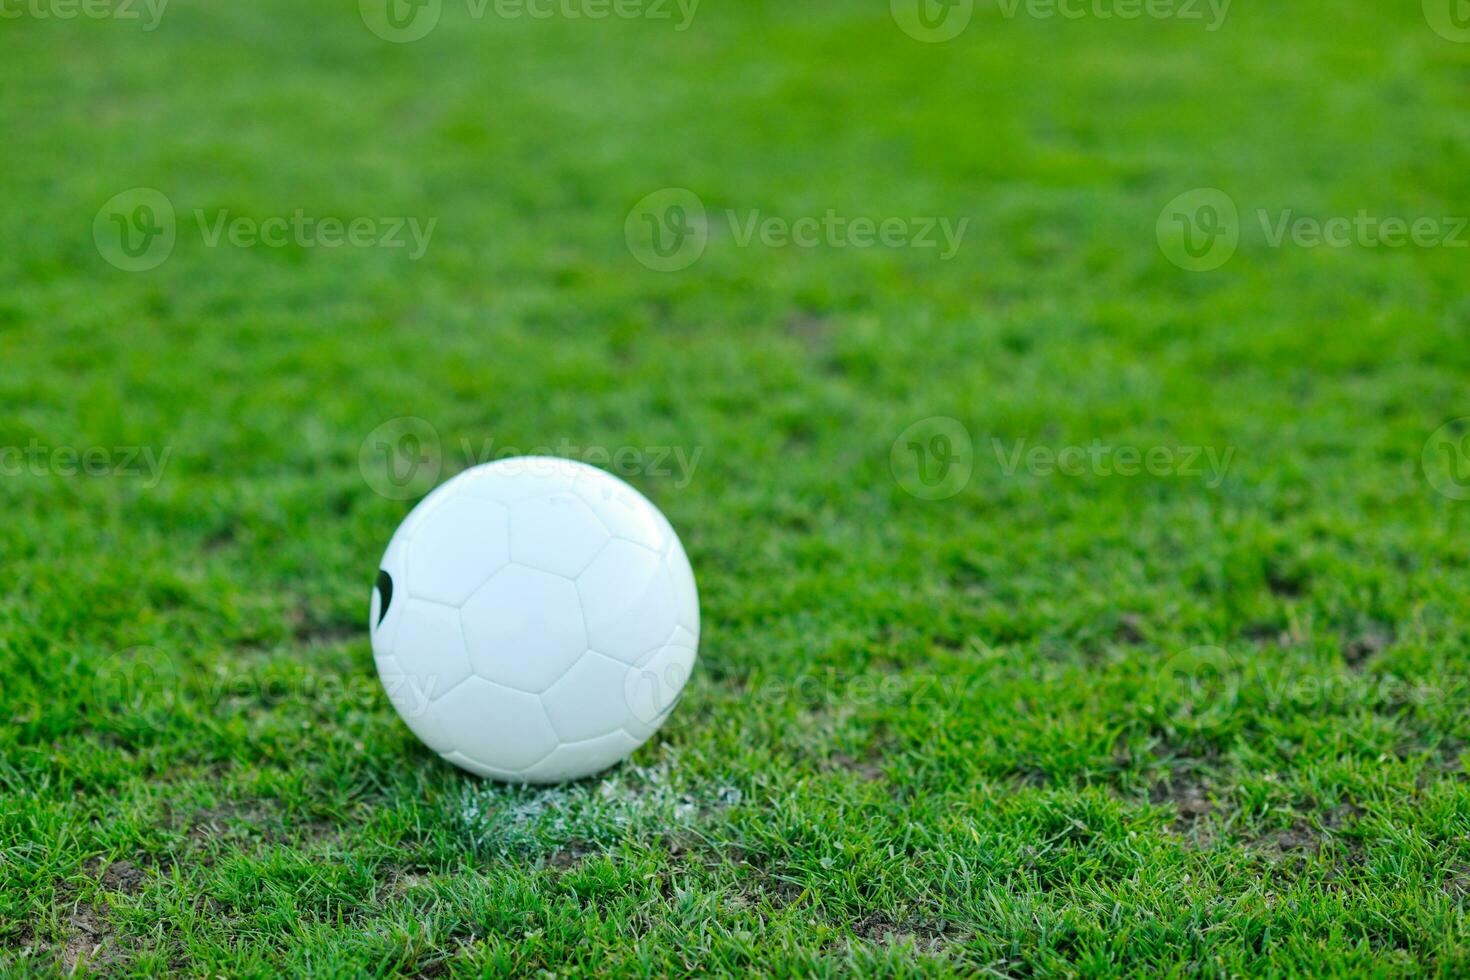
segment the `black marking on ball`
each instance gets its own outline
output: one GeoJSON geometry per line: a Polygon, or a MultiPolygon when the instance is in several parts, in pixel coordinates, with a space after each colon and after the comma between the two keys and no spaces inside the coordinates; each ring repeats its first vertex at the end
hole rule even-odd
{"type": "Polygon", "coordinates": [[[379,617],[376,626],[380,626],[388,613],[393,594],[393,581],[388,571],[380,569],[375,586],[381,597],[379,617]]]}

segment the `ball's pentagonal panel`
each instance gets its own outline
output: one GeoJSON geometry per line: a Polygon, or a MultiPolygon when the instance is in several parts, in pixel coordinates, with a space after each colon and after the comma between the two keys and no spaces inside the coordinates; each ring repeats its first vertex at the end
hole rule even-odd
{"type": "Polygon", "coordinates": [[[694,636],[683,628],[676,626],[666,642],[639,659],[628,671],[624,679],[624,701],[631,716],[625,726],[628,732],[641,740],[649,736],[659,727],[678,701],[690,676],[696,657],[694,636]]]}
{"type": "Polygon", "coordinates": [[[561,742],[536,696],[509,689],[478,677],[472,677],[433,703],[433,713],[443,728],[453,733],[451,750],[488,767],[506,771],[520,771],[549,755],[561,742]]]}
{"type": "Polygon", "coordinates": [[[509,562],[508,513],[499,505],[462,496],[449,496],[437,502],[437,506],[414,528],[406,544],[407,594],[458,607],[481,585],[509,562]]]}
{"type": "Polygon", "coordinates": [[[641,495],[621,482],[610,483],[605,481],[580,481],[575,490],[593,509],[612,535],[661,553],[665,550],[672,530],[656,509],[641,495]]]}
{"type": "Polygon", "coordinates": [[[625,540],[615,540],[602,550],[577,581],[592,648],[630,664],[665,639],[676,624],[676,603],[669,567],[661,555],[625,540]]]}
{"type": "Polygon", "coordinates": [[[606,735],[623,729],[629,720],[629,707],[622,696],[629,667],[620,661],[590,650],[542,695],[542,702],[557,733],[564,741],[575,742],[606,735]],[[608,697],[610,691],[620,692],[617,697],[608,697]]]}
{"type": "Polygon", "coordinates": [[[673,529],[652,504],[626,484],[596,468],[565,460],[526,458],[495,462],[464,472],[433,492],[403,523],[381,564],[370,607],[373,650],[391,702],[416,734],[446,759],[473,773],[502,780],[553,781],[590,775],[625,757],[666,719],[694,662],[699,634],[698,598],[692,572],[673,529]]]}
{"type": "Polygon", "coordinates": [[[428,694],[416,684],[413,673],[404,669],[396,657],[388,654],[374,658],[379,675],[390,701],[399,715],[418,738],[432,749],[441,752],[453,747],[455,739],[445,727],[428,694]]]}
{"type": "Polygon", "coordinates": [[[621,731],[589,740],[563,744],[544,759],[519,773],[519,779],[531,783],[551,783],[577,779],[600,771],[616,763],[631,753],[642,742],[621,731]]]}
{"type": "Polygon", "coordinates": [[[519,501],[510,505],[510,556],[514,562],[569,578],[579,575],[609,540],[608,532],[579,496],[563,492],[519,501]]]}
{"type": "Polygon", "coordinates": [[[515,563],[503,568],[470,597],[460,612],[472,666],[478,675],[511,688],[532,693],[543,691],[558,680],[589,649],[581,605],[574,582],[564,577],[515,563]]]}
{"type": "Polygon", "coordinates": [[[413,665],[405,670],[410,672],[416,687],[427,694],[431,700],[439,697],[469,677],[472,671],[460,618],[460,612],[457,608],[414,598],[400,599],[402,606],[395,642],[395,657],[400,665],[413,665]]]}

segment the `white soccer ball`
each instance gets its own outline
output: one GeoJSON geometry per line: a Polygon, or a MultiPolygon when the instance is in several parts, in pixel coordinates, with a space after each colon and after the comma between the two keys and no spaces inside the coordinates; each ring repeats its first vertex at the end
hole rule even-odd
{"type": "Polygon", "coordinates": [[[695,661],[701,623],[695,579],[678,536],[658,509],[626,483],[595,467],[563,459],[524,457],[485,464],[460,474],[432,492],[409,514],[388,545],[371,602],[371,638],[378,672],[394,707],[417,736],[444,759],[479,775],[512,782],[557,782],[591,775],[623,759],[659,729],[681,693],[695,661]]]}

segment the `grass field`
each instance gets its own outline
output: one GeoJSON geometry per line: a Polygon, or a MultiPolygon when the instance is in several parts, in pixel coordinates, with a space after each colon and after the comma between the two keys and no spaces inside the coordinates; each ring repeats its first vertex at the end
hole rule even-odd
{"type": "Polygon", "coordinates": [[[570,0],[538,19],[509,4],[447,1],[425,37],[349,0],[176,0],[163,9],[106,3],[66,20],[67,0],[0,0],[0,475],[0,972],[430,974],[1442,974],[1470,972],[1470,419],[1470,50],[1448,3],[1237,3],[1222,14],[1185,0],[1132,20],[1103,0],[1068,18],[1025,0],[911,10],[901,1],[635,3],[599,20],[597,0],[570,0]],[[606,777],[548,790],[483,783],[436,759],[396,718],[375,676],[365,620],[378,557],[417,492],[480,460],[540,448],[613,467],[663,508],[682,535],[701,585],[701,666],[664,731],[606,777]],[[427,464],[406,474],[374,453],[412,430],[427,464]]]}

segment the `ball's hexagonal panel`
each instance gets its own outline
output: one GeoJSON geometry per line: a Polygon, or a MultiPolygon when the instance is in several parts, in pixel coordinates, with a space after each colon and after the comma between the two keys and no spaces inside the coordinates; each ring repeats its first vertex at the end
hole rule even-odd
{"type": "Polygon", "coordinates": [[[393,608],[401,604],[392,598],[393,579],[388,577],[386,585],[383,581],[384,573],[380,572],[380,579],[373,589],[370,606],[370,642],[374,657],[391,655],[394,648],[398,623],[401,619],[400,610],[393,608]],[[387,610],[383,608],[385,600],[390,602],[387,610]]]}
{"type": "Polygon", "coordinates": [[[675,627],[667,642],[640,658],[629,670],[625,680],[624,700],[630,715],[626,730],[641,741],[652,735],[662,724],[679,700],[690,676],[696,659],[696,650],[692,635],[681,627],[675,627]]]}
{"type": "Polygon", "coordinates": [[[461,477],[454,477],[430,491],[413,509],[401,524],[396,537],[401,537],[405,542],[412,537],[418,527],[446,500],[459,494],[458,484],[461,477]]]}
{"type": "Polygon", "coordinates": [[[442,758],[467,771],[484,778],[491,778],[508,782],[516,782],[520,781],[518,774],[514,772],[500,769],[487,765],[456,751],[451,751],[442,754],[442,758]]]}
{"type": "Polygon", "coordinates": [[[500,460],[466,472],[464,476],[466,480],[463,492],[481,499],[495,501],[507,506],[516,502],[565,492],[588,478],[587,470],[592,468],[574,461],[550,457],[519,457],[500,460]]]}
{"type": "Polygon", "coordinates": [[[613,536],[662,553],[666,547],[669,537],[665,530],[667,526],[651,503],[626,484],[612,480],[582,480],[574,489],[587,503],[613,536]]]}
{"type": "Polygon", "coordinates": [[[676,620],[693,636],[693,646],[697,649],[700,626],[700,617],[696,581],[685,551],[676,536],[671,536],[670,545],[665,554],[665,563],[669,569],[676,600],[676,620]]]}
{"type": "Polygon", "coordinates": [[[621,696],[629,667],[620,661],[590,650],[540,697],[555,730],[564,741],[580,741],[610,734],[623,729],[629,721],[629,707],[621,696]],[[620,692],[618,697],[609,697],[609,692],[620,692]]]}
{"type": "Polygon", "coordinates": [[[436,699],[470,676],[472,669],[468,656],[458,608],[414,598],[396,600],[402,603],[395,646],[395,655],[398,662],[413,679],[417,688],[427,693],[430,699],[436,699]]]}
{"type": "Polygon", "coordinates": [[[609,533],[580,497],[571,493],[554,493],[513,503],[510,507],[510,555],[513,562],[573,579],[582,572],[610,539],[609,533]]]}
{"type": "Polygon", "coordinates": [[[544,759],[517,774],[521,780],[531,783],[550,783],[582,778],[612,766],[636,749],[640,743],[626,733],[621,731],[594,739],[561,745],[544,759]]]}
{"type": "Polygon", "coordinates": [[[452,735],[443,753],[455,752],[484,766],[509,771],[521,770],[548,756],[561,742],[536,696],[515,691],[473,676],[433,703],[433,713],[443,729],[452,735]]]}
{"type": "Polygon", "coordinates": [[[453,606],[461,606],[471,594],[509,561],[508,514],[501,505],[465,496],[453,496],[443,499],[415,529],[406,546],[406,594],[453,606]]]}
{"type": "Polygon", "coordinates": [[[666,639],[676,624],[676,602],[668,568],[659,554],[625,540],[615,540],[603,549],[576,582],[586,617],[588,637],[592,648],[630,664],[666,639]]]}
{"type": "Polygon", "coordinates": [[[374,658],[379,675],[390,701],[399,715],[416,736],[433,750],[441,752],[451,747],[453,739],[441,722],[432,700],[425,691],[417,687],[412,674],[404,669],[395,656],[387,655],[374,658]]]}
{"type": "Polygon", "coordinates": [[[477,675],[518,690],[535,693],[549,688],[589,649],[583,620],[582,607],[574,583],[563,577],[512,563],[493,576],[464,605],[461,614],[470,660],[477,675]]]}

